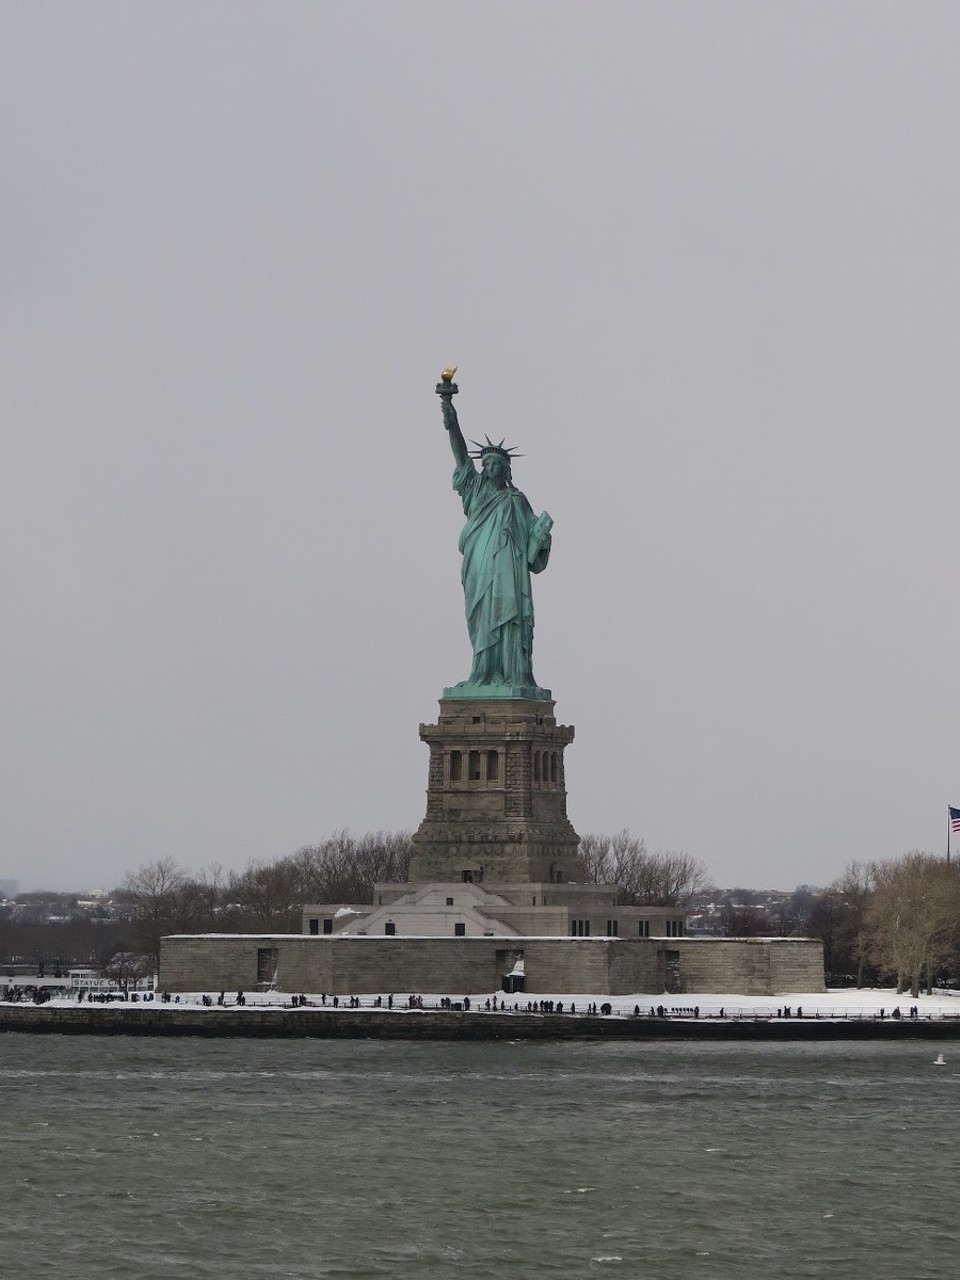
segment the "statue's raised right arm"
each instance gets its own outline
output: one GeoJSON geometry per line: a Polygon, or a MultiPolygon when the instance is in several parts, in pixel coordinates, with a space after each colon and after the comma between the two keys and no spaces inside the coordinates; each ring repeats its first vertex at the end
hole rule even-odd
{"type": "Polygon", "coordinates": [[[457,369],[445,370],[435,390],[440,397],[444,425],[448,433],[457,468],[463,465],[469,460],[469,453],[466,442],[459,425],[457,412],[453,404],[453,396],[459,391],[452,379],[457,369]]]}

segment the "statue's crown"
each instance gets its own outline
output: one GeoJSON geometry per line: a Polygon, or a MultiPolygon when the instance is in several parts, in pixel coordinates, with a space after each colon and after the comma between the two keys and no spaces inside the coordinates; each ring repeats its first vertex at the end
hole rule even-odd
{"type": "Polygon", "coordinates": [[[513,447],[504,447],[505,441],[501,440],[500,444],[495,444],[486,436],[487,445],[482,445],[475,441],[470,442],[476,447],[471,451],[472,457],[481,458],[492,453],[498,454],[510,462],[513,457],[523,456],[516,453],[513,447]]]}

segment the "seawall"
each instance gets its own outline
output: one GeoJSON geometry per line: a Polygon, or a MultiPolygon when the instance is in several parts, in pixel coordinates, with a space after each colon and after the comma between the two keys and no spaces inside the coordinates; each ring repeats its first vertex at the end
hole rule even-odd
{"type": "Polygon", "coordinates": [[[127,1007],[113,1005],[66,1007],[0,1005],[0,1031],[39,1034],[343,1039],[356,1038],[448,1040],[561,1039],[707,1040],[784,1042],[838,1040],[960,1040],[960,1019],[798,1018],[666,1018],[479,1012],[300,1009],[127,1007]]]}

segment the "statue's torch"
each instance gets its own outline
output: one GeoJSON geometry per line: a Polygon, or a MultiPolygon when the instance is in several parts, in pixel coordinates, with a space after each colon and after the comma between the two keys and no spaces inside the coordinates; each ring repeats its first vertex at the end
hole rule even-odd
{"type": "Polygon", "coordinates": [[[459,387],[453,380],[457,370],[457,366],[445,368],[441,374],[441,381],[437,384],[435,389],[437,394],[447,399],[447,403],[449,403],[449,398],[458,393],[459,387]]]}

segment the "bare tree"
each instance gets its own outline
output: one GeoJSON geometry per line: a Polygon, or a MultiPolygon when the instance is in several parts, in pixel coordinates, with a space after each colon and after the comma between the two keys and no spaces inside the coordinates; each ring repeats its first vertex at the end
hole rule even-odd
{"type": "Polygon", "coordinates": [[[643,841],[625,829],[613,836],[589,833],[580,838],[579,857],[583,877],[586,883],[615,885],[618,891],[617,900],[619,905],[685,906],[706,883],[706,869],[702,861],[681,851],[659,851],[649,854],[643,841]]]}
{"type": "Polygon", "coordinates": [[[375,832],[356,838],[344,830],[333,834],[318,845],[303,847],[294,854],[272,862],[255,862],[230,880],[229,895],[240,911],[240,926],[283,932],[299,931],[302,908],[307,903],[330,902],[372,903],[375,883],[407,881],[412,841],[408,832],[375,832]]]}
{"type": "Polygon", "coordinates": [[[104,968],[104,973],[119,985],[126,995],[131,984],[135,985],[138,979],[146,977],[153,971],[153,959],[150,955],[118,949],[110,959],[104,968]]]}
{"type": "Polygon", "coordinates": [[[870,864],[854,860],[848,863],[835,887],[842,901],[847,914],[850,950],[857,966],[856,983],[858,989],[862,988],[869,951],[867,931],[867,911],[874,886],[874,874],[870,864]]]}
{"type": "Polygon", "coordinates": [[[872,868],[875,886],[867,908],[865,925],[871,951],[882,969],[896,976],[898,993],[903,992],[909,982],[912,996],[917,998],[922,977],[932,986],[935,971],[955,953],[960,922],[960,873],[942,859],[914,850],[895,861],[875,864],[872,868]]]}
{"type": "Polygon", "coordinates": [[[851,965],[850,950],[847,944],[846,915],[840,895],[834,889],[829,889],[816,896],[807,918],[806,929],[808,936],[818,939],[823,945],[824,967],[827,975],[846,973],[851,965]]]}
{"type": "Polygon", "coordinates": [[[685,907],[694,895],[704,887],[708,880],[706,865],[697,857],[679,850],[675,851],[659,851],[651,855],[648,881],[642,888],[644,902],[656,905],[685,907]]]}
{"type": "Polygon", "coordinates": [[[166,934],[187,932],[203,926],[203,895],[197,891],[197,882],[170,857],[146,864],[128,875],[121,892],[131,909],[133,924],[132,932],[135,948],[150,955],[157,967],[159,966],[160,938],[166,934]]]}
{"type": "Polygon", "coordinates": [[[295,858],[287,858],[272,862],[252,862],[243,873],[232,879],[230,893],[241,908],[243,927],[250,927],[267,932],[299,932],[300,916],[302,905],[300,869],[295,858]]]}
{"type": "Polygon", "coordinates": [[[581,836],[578,853],[583,881],[589,884],[611,884],[613,874],[610,853],[611,837],[594,833],[588,833],[581,836]]]}
{"type": "Polygon", "coordinates": [[[347,830],[340,830],[318,845],[303,848],[293,857],[301,870],[304,895],[302,902],[346,902],[367,903],[373,901],[374,885],[379,882],[403,883],[408,879],[412,848],[410,832],[392,832],[376,831],[354,839],[347,830]]]}

